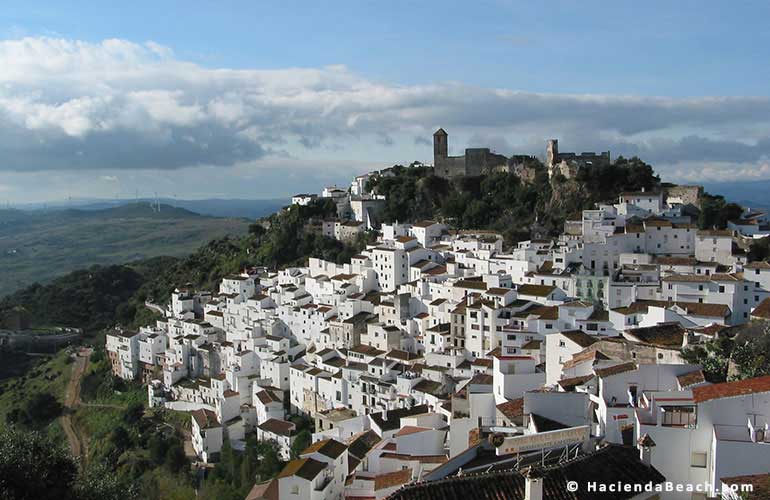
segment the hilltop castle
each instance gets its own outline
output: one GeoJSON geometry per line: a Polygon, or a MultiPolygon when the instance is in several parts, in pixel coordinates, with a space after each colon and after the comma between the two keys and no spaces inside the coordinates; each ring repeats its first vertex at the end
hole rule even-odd
{"type": "Polygon", "coordinates": [[[449,178],[468,176],[476,176],[500,168],[507,167],[508,160],[505,156],[493,153],[487,148],[467,148],[463,156],[448,156],[448,133],[441,127],[433,134],[434,152],[434,173],[439,176],[449,178]]]}
{"type": "MultiPolygon", "coordinates": [[[[488,148],[466,148],[463,156],[448,156],[448,134],[442,127],[433,134],[434,156],[434,171],[435,175],[446,178],[454,178],[468,176],[475,176],[498,171],[509,172],[513,171],[523,178],[527,178],[534,174],[526,165],[526,159],[533,158],[521,155],[515,155],[510,158],[494,153],[488,148]]],[[[584,152],[578,155],[571,152],[563,153],[558,152],[558,140],[552,139],[547,141],[546,156],[546,165],[550,177],[557,173],[572,179],[580,168],[610,163],[610,151],[597,154],[593,152],[584,152]]]]}

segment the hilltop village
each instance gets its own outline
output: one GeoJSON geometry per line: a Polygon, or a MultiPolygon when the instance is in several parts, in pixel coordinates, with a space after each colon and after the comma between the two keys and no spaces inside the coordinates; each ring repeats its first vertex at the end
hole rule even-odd
{"type": "MultiPolygon", "coordinates": [[[[201,462],[215,462],[225,442],[241,450],[248,434],[276,443],[287,465],[275,479],[255,486],[248,498],[363,499],[474,498],[482,493],[494,498],[593,498],[589,483],[612,484],[620,478],[633,488],[612,498],[707,498],[770,472],[770,376],[711,383],[702,365],[686,362],[682,350],[741,332],[770,318],[770,263],[750,260],[745,245],[770,235],[766,213],[747,211],[722,230],[698,230],[687,207],[698,206],[703,192],[698,186],[676,186],[654,191],[626,192],[567,221],[559,238],[521,241],[509,248],[500,234],[479,230],[455,230],[435,219],[406,223],[380,221],[385,197],[367,189],[370,179],[393,174],[384,169],[354,178],[349,188],[327,187],[319,194],[297,194],[291,203],[304,206],[328,199],[335,201],[339,218],[322,223],[325,236],[346,241],[367,232],[377,239],[342,265],[311,257],[304,266],[280,269],[250,268],[222,280],[217,293],[178,287],[164,306],[148,304],[162,313],[162,319],[137,331],[117,330],[108,334],[106,346],[115,376],[146,383],[150,405],[191,412],[192,445],[201,462]],[[295,453],[299,430],[292,415],[303,415],[313,424],[312,440],[295,453]],[[670,485],[706,485],[697,491],[656,490],[670,485]],[[577,481],[578,491],[567,490],[569,481],[577,481]]],[[[484,149],[467,150],[463,157],[447,155],[447,133],[441,129],[434,136],[435,175],[453,178],[500,170],[527,177],[526,157],[507,158],[484,149]]],[[[560,153],[556,140],[548,141],[545,164],[550,176],[570,177],[581,169],[612,161],[609,153],[560,153]]]]}

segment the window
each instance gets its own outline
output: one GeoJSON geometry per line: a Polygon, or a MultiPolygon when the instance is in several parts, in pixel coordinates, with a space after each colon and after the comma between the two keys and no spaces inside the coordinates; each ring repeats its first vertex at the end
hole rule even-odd
{"type": "Polygon", "coordinates": [[[299,485],[292,485],[291,490],[291,494],[298,495],[299,493],[299,485]]]}
{"type": "Polygon", "coordinates": [[[662,426],[673,426],[686,427],[695,426],[697,422],[696,412],[694,406],[662,406],[663,413],[662,422],[662,426]]]}
{"type": "Polygon", "coordinates": [[[705,468],[707,465],[707,453],[699,453],[693,452],[691,459],[691,467],[705,468]]]}
{"type": "Polygon", "coordinates": [[[565,340],[564,342],[563,340],[559,342],[559,347],[566,347],[566,345],[565,340]]]}

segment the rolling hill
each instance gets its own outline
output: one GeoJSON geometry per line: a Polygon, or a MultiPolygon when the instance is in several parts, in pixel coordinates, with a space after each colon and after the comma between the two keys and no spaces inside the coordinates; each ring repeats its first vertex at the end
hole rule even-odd
{"type": "Polygon", "coordinates": [[[203,216],[185,209],[161,204],[159,210],[153,209],[149,203],[133,203],[110,208],[94,210],[71,209],[38,211],[0,210],[0,297],[36,282],[44,283],[73,270],[96,265],[106,265],[129,262],[162,255],[177,256],[187,255],[206,242],[228,235],[243,235],[248,231],[248,219],[203,216]]]}

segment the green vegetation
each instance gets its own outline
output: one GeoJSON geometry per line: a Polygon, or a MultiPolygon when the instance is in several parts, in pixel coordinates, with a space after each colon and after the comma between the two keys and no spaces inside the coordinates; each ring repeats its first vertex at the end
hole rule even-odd
{"type": "Polygon", "coordinates": [[[25,432],[15,428],[0,429],[0,498],[37,500],[42,499],[71,499],[78,498],[75,492],[75,483],[77,476],[77,465],[62,447],[39,432],[25,432]]]}
{"type": "Polygon", "coordinates": [[[248,221],[239,219],[206,217],[181,209],[162,205],[160,212],[153,211],[148,203],[137,203],[104,210],[69,210],[24,212],[16,210],[0,210],[0,297],[34,283],[46,283],[73,270],[98,265],[108,265],[136,261],[160,255],[180,256],[188,254],[204,242],[228,235],[241,235],[247,233],[248,221]]]}
{"type": "Polygon", "coordinates": [[[312,443],[313,421],[302,415],[294,415],[289,418],[289,420],[296,425],[297,434],[290,448],[290,454],[292,459],[298,458],[301,452],[307,448],[312,443]]]}
{"type": "Polygon", "coordinates": [[[735,220],[740,218],[743,211],[740,205],[733,203],[728,203],[723,196],[704,193],[701,202],[701,210],[698,217],[698,226],[702,229],[723,229],[727,227],[727,222],[731,220],[735,220]]]}
{"type": "MultiPolygon", "coordinates": [[[[56,325],[82,327],[97,345],[104,329],[119,323],[130,328],[151,322],[155,316],[143,302],[165,303],[174,288],[182,286],[214,290],[221,278],[250,266],[279,267],[304,264],[309,256],[345,263],[373,238],[365,233],[356,242],[344,243],[322,236],[321,220],[336,215],[336,206],[330,200],[318,200],[307,206],[292,206],[248,226],[246,234],[214,238],[186,257],[155,257],[120,265],[98,266],[68,274],[45,285],[33,285],[0,300],[0,317],[23,306],[36,326],[56,325]]],[[[74,412],[73,423],[84,435],[86,455],[84,471],[63,477],[59,498],[95,498],[93,491],[108,499],[122,490],[121,498],[190,498],[242,499],[254,484],[274,477],[282,467],[274,444],[258,442],[249,435],[244,453],[224,447],[220,460],[205,480],[191,474],[184,444],[190,425],[190,414],[145,409],[146,393],[141,386],[112,378],[104,353],[97,347],[89,362],[81,386],[82,405],[74,412]]],[[[369,186],[387,197],[383,220],[409,222],[424,219],[438,219],[457,229],[480,228],[501,232],[509,244],[536,235],[554,235],[561,231],[567,217],[598,202],[614,200],[622,190],[656,189],[660,184],[651,167],[637,158],[619,158],[614,165],[581,171],[574,180],[558,176],[550,181],[543,166],[532,160],[533,177],[527,182],[510,172],[450,181],[434,176],[431,169],[419,166],[393,168],[395,176],[372,179],[369,186]]],[[[69,374],[66,354],[61,353],[28,374],[0,386],[0,424],[13,423],[12,433],[38,429],[50,435],[31,439],[62,439],[55,419],[69,374]]],[[[730,376],[752,376],[770,372],[764,353],[770,346],[766,338],[751,344],[726,339],[690,349],[685,355],[694,362],[702,363],[710,381],[725,380],[732,362],[739,370],[730,376]]],[[[703,227],[719,226],[734,216],[735,207],[716,197],[708,197],[700,221],[703,227]]],[[[291,451],[296,457],[310,442],[312,423],[297,419],[299,435],[291,451]]],[[[770,253],[759,244],[749,251],[770,253]]],[[[187,220],[186,214],[177,214],[179,222],[187,220]]]]}
{"type": "Polygon", "coordinates": [[[682,350],[682,356],[688,363],[701,364],[707,381],[714,383],[770,375],[770,324],[763,321],[755,321],[737,328],[739,333],[733,337],[720,336],[703,344],[688,346],[682,350]],[[739,332],[748,332],[744,334],[739,332]]]}
{"type": "Polygon", "coordinates": [[[550,183],[545,167],[534,158],[527,166],[535,171],[531,182],[525,182],[514,173],[493,173],[485,176],[460,178],[451,181],[435,176],[431,168],[420,166],[405,167],[397,166],[393,168],[394,176],[371,178],[366,187],[386,196],[386,205],[383,216],[384,221],[414,222],[423,219],[434,219],[442,221],[457,229],[488,229],[500,232],[509,244],[529,238],[535,233],[558,235],[568,215],[593,206],[597,202],[613,200],[624,190],[652,189],[659,186],[659,178],[655,176],[652,167],[637,158],[626,159],[620,156],[613,165],[580,170],[576,179],[568,179],[558,176],[550,183]]]}
{"type": "Polygon", "coordinates": [[[234,452],[227,441],[223,445],[219,461],[202,484],[201,489],[201,497],[207,499],[242,500],[256,482],[262,482],[272,478],[281,470],[284,464],[279,461],[277,446],[270,442],[259,442],[251,434],[247,439],[244,453],[234,452]]]}
{"type": "Polygon", "coordinates": [[[67,383],[69,379],[72,367],[72,363],[68,350],[62,350],[50,359],[42,358],[27,372],[23,376],[6,380],[0,387],[0,428],[11,423],[21,428],[39,430],[59,435],[60,430],[54,421],[61,413],[67,383]]]}

